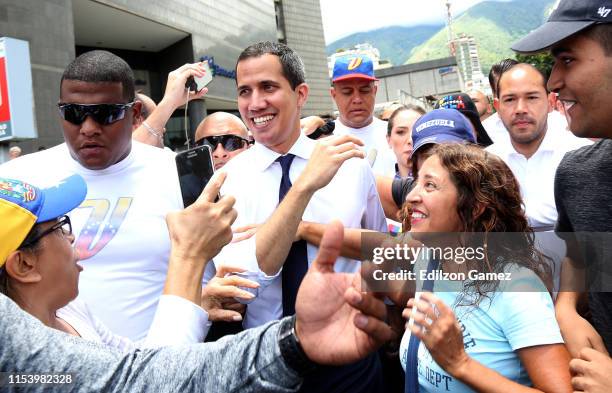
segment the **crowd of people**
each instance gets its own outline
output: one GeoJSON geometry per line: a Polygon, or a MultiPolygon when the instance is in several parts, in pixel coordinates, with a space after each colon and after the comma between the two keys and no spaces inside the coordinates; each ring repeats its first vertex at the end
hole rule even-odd
{"type": "MultiPolygon", "coordinates": [[[[612,184],[606,175],[612,168],[612,113],[605,104],[612,94],[612,1],[561,0],[547,22],[511,46],[518,53],[550,52],[556,60],[549,76],[530,64],[504,58],[492,67],[489,77],[493,98],[477,90],[440,97],[432,107],[394,104],[374,116],[378,83],[371,59],[364,55],[339,56],[333,67],[330,94],[339,111],[336,120],[301,116],[309,93],[303,61],[295,51],[280,42],[258,42],[244,49],[236,61],[237,106],[241,117],[219,111],[204,117],[195,132],[195,146],[209,145],[216,172],[194,204],[184,208],[173,152],[163,145],[165,126],[173,112],[188,101],[204,97],[208,90],[186,91],[187,80],[205,73],[202,63],[186,64],[169,74],[163,98],[158,104],[134,88],[134,74],[126,62],[110,52],[97,50],[78,55],[62,72],[58,109],[66,143],[34,153],[17,156],[0,166],[0,372],[0,390],[22,387],[38,390],[66,388],[71,391],[436,392],[612,392],[612,282],[608,284],[612,209],[612,184]],[[367,249],[373,240],[379,245],[482,250],[480,256],[421,254],[410,261],[410,271],[423,279],[390,280],[383,289],[376,287],[367,249]]],[[[386,275],[399,273],[386,266],[386,275]]]]}

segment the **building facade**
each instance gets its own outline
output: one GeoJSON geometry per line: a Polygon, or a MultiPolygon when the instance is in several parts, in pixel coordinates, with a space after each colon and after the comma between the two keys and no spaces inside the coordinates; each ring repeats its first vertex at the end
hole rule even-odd
{"type": "MultiPolygon", "coordinates": [[[[6,0],[0,3],[0,35],[29,41],[35,111],[38,139],[10,142],[20,146],[26,153],[61,143],[63,138],[57,110],[61,74],[68,63],[81,53],[94,49],[108,50],[124,58],[134,70],[137,87],[157,101],[162,98],[168,73],[182,65],[205,58],[213,62],[217,73],[204,100],[189,103],[188,109],[189,131],[192,135],[195,129],[205,114],[220,110],[237,112],[234,68],[239,53],[250,44],[264,40],[285,42],[299,53],[304,59],[311,91],[304,115],[330,113],[333,107],[328,91],[329,86],[319,0],[246,0],[236,1],[194,0],[6,0]]],[[[167,124],[166,144],[178,149],[184,143],[183,110],[179,109],[167,124]]]]}
{"type": "Polygon", "coordinates": [[[468,91],[472,89],[485,90],[488,86],[488,78],[483,74],[478,52],[477,42],[474,37],[461,34],[459,37],[453,40],[457,61],[463,77],[465,91],[468,91]]]}
{"type": "Polygon", "coordinates": [[[463,88],[463,79],[454,56],[445,58],[403,65],[375,71],[376,77],[380,80],[376,99],[377,104],[392,102],[399,102],[406,103],[415,98],[424,103],[428,102],[431,97],[438,97],[450,94],[461,92],[463,88]]]}

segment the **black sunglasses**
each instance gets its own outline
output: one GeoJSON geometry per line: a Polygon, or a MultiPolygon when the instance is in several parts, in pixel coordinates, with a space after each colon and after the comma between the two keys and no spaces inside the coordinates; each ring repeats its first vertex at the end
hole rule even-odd
{"type": "Polygon", "coordinates": [[[248,139],[235,135],[228,134],[224,135],[210,136],[202,138],[195,142],[195,146],[201,146],[205,144],[211,147],[212,151],[216,149],[219,144],[221,144],[225,150],[229,152],[237,150],[245,147],[245,143],[250,145],[250,141],[248,139]]]}
{"type": "Polygon", "coordinates": [[[122,104],[87,104],[65,103],[59,103],[58,105],[60,116],[65,120],[73,124],[78,125],[82,124],[85,120],[87,116],[91,116],[93,120],[102,125],[109,125],[124,118],[127,110],[133,106],[134,102],[122,104]]]}
{"type": "Polygon", "coordinates": [[[32,237],[27,237],[21,245],[20,248],[30,247],[39,241],[45,236],[61,228],[63,235],[68,236],[72,234],[72,228],[70,218],[66,215],[64,215],[52,226],[46,230],[32,237]]]}

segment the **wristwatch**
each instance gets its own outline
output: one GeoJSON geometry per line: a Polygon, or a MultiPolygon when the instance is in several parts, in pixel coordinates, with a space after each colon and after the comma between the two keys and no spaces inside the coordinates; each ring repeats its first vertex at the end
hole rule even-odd
{"type": "Polygon", "coordinates": [[[296,317],[294,316],[281,320],[278,341],[281,355],[288,366],[301,376],[303,376],[313,371],[317,368],[317,364],[308,359],[300,343],[295,331],[295,325],[296,317]]]}

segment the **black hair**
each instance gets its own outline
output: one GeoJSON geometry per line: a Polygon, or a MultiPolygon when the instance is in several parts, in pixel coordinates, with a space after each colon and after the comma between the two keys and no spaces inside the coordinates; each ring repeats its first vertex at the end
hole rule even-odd
{"type": "Polygon", "coordinates": [[[402,105],[395,110],[393,112],[389,118],[387,124],[387,136],[390,136],[393,126],[395,118],[401,112],[410,110],[423,115],[427,112],[421,107],[413,104],[405,104],[407,105],[402,105]]]}
{"type": "Polygon", "coordinates": [[[265,41],[253,44],[244,49],[238,58],[236,65],[236,70],[239,63],[245,59],[260,57],[266,54],[274,55],[278,57],[282,67],[283,76],[287,79],[293,89],[305,82],[305,68],[303,62],[298,54],[288,46],[284,44],[276,42],[265,41]]]}
{"type": "Polygon", "coordinates": [[[493,64],[488,75],[489,83],[493,93],[493,96],[497,97],[497,83],[501,75],[508,69],[519,63],[518,61],[514,59],[507,58],[497,63],[493,64]]]}
{"type": "Polygon", "coordinates": [[[542,85],[545,91],[548,92],[547,85],[547,77],[542,71],[531,64],[525,63],[517,63],[510,66],[503,70],[499,75],[497,79],[496,90],[496,97],[499,98],[500,94],[500,82],[504,74],[518,66],[526,66],[537,72],[541,77],[542,81],[542,85]]]}
{"type": "Polygon", "coordinates": [[[120,82],[122,85],[124,98],[129,102],[133,101],[135,96],[135,85],[133,72],[129,65],[122,59],[116,55],[104,50],[94,50],[82,54],[72,61],[65,69],[61,79],[61,84],[65,80],[74,80],[86,82],[120,82]]]}

